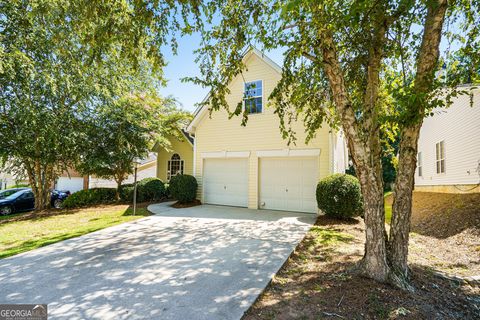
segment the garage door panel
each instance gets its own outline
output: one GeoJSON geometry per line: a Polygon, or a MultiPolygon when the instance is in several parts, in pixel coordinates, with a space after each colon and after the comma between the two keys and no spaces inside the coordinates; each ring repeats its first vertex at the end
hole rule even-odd
{"type": "Polygon", "coordinates": [[[247,159],[204,159],[204,175],[203,179],[204,197],[204,203],[214,204],[238,206],[246,207],[248,204],[248,166],[247,159]]]}
{"type": "Polygon", "coordinates": [[[318,158],[311,157],[309,158],[266,158],[260,159],[260,189],[259,191],[260,207],[267,209],[308,212],[317,213],[316,195],[315,194],[318,175],[318,158]]]}

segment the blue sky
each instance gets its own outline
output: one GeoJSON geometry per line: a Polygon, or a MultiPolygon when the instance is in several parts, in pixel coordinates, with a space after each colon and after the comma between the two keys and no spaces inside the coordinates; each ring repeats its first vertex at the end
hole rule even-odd
{"type": "MultiPolygon", "coordinates": [[[[177,99],[185,110],[193,112],[196,108],[195,104],[201,102],[207,94],[209,89],[190,83],[182,83],[179,79],[189,76],[196,76],[200,75],[199,69],[195,62],[195,56],[192,52],[200,46],[200,34],[191,35],[177,38],[178,46],[178,54],[174,56],[168,48],[164,51],[168,64],[164,70],[164,76],[168,81],[167,86],[160,89],[160,93],[164,96],[172,96],[177,99]]],[[[283,58],[283,50],[274,50],[276,51],[266,52],[267,56],[280,65],[282,64],[283,58]]]]}

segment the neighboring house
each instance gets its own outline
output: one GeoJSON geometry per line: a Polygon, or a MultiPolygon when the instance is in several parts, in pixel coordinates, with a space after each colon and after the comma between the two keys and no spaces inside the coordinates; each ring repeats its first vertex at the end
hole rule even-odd
{"type": "Polygon", "coordinates": [[[179,134],[181,135],[182,139],[172,136],[168,136],[171,146],[167,149],[160,147],[156,147],[157,155],[157,169],[156,176],[165,182],[169,181],[171,177],[177,174],[186,174],[193,175],[193,148],[194,140],[188,133],[180,129],[179,134]]]}
{"type": "Polygon", "coordinates": [[[345,171],[348,157],[346,144],[342,132],[335,132],[326,123],[309,143],[305,144],[304,122],[299,121],[292,124],[297,138],[296,145],[288,146],[286,140],[282,139],[279,128],[280,122],[278,115],[267,104],[267,98],[281,78],[281,68],[258,50],[252,48],[244,56],[243,60],[248,69],[229,84],[230,94],[226,97],[232,111],[237,103],[243,99],[245,93],[248,98],[244,99],[244,107],[249,108],[250,115],[246,126],[241,126],[241,117],[234,117],[229,120],[226,110],[215,111],[210,116],[207,106],[197,109],[187,131],[194,136],[194,157],[193,172],[199,184],[199,198],[203,203],[267,209],[307,212],[318,212],[315,193],[318,181],[330,174],[345,171]]]}
{"type": "Polygon", "coordinates": [[[88,188],[88,177],[82,175],[75,170],[70,168],[65,172],[60,175],[55,183],[54,188],[58,190],[67,190],[73,193],[88,188]]]}
{"type": "Polygon", "coordinates": [[[425,119],[422,126],[418,143],[417,168],[415,175],[415,190],[429,192],[461,193],[466,192],[480,192],[480,89],[473,89],[473,98],[469,95],[462,95],[455,98],[452,105],[448,108],[438,108],[433,111],[434,115],[425,119]]]}
{"type": "MultiPolygon", "coordinates": [[[[140,160],[137,169],[137,181],[150,177],[156,177],[157,158],[157,154],[155,152],[151,152],[145,159],[140,160]]],[[[88,188],[97,188],[101,187],[110,188],[116,188],[117,184],[114,180],[110,179],[102,179],[94,176],[90,176],[89,179],[88,188]]],[[[130,174],[123,182],[123,184],[134,183],[134,174],[130,174]]]]}
{"type": "Polygon", "coordinates": [[[4,189],[20,184],[28,184],[28,180],[23,177],[13,175],[9,173],[0,171],[0,190],[4,189]]]}

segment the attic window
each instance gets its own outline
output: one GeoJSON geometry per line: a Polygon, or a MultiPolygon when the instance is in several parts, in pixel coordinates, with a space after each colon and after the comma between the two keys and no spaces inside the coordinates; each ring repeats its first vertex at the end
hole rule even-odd
{"type": "Polygon", "coordinates": [[[173,154],[170,160],[168,160],[167,169],[167,179],[168,181],[174,176],[178,174],[183,174],[184,166],[184,162],[180,157],[177,153],[173,154]]]}
{"type": "Polygon", "coordinates": [[[257,81],[249,82],[245,83],[244,101],[245,109],[249,114],[262,113],[263,105],[263,84],[261,79],[257,81]]]}

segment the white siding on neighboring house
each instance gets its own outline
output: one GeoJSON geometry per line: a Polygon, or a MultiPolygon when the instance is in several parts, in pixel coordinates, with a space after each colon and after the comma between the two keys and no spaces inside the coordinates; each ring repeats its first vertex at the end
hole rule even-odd
{"type": "Polygon", "coordinates": [[[418,150],[421,155],[422,176],[419,176],[418,163],[415,178],[415,186],[466,185],[478,184],[480,180],[480,90],[475,89],[473,99],[473,107],[470,103],[471,96],[465,95],[457,97],[452,105],[446,109],[434,109],[434,116],[425,119],[420,134],[418,145],[418,150]],[[437,155],[437,147],[443,140],[444,146],[444,155],[437,155]],[[444,167],[444,173],[437,173],[437,162],[444,167]],[[444,164],[439,162],[444,157],[444,164]]]}
{"type": "MultiPolygon", "coordinates": [[[[89,181],[89,188],[98,188],[102,187],[109,188],[116,188],[117,186],[116,182],[113,180],[102,179],[90,176],[89,181]]],[[[137,182],[145,178],[152,177],[156,177],[156,172],[157,168],[156,161],[154,165],[149,166],[143,170],[138,169],[137,176],[137,182]]],[[[134,183],[134,175],[132,173],[122,184],[134,183]]]]}

